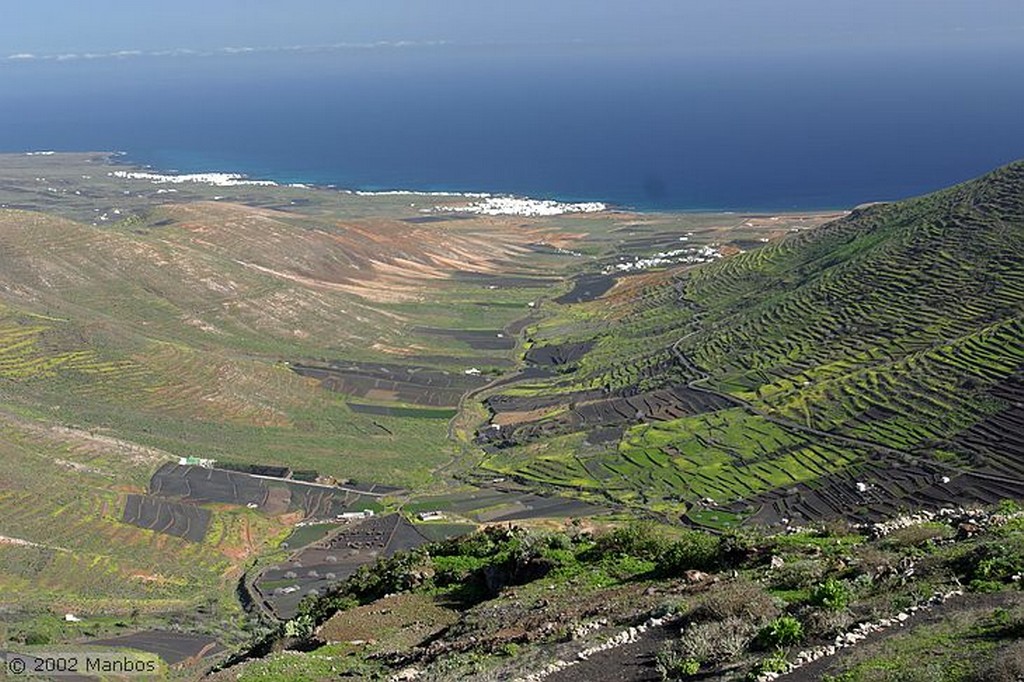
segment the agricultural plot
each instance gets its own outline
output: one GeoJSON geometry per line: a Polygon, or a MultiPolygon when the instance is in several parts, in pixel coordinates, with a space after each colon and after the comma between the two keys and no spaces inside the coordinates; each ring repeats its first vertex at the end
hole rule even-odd
{"type": "Polygon", "coordinates": [[[397,402],[433,407],[455,407],[464,393],[485,384],[487,380],[475,376],[417,367],[383,364],[336,363],[326,366],[317,366],[306,364],[292,364],[292,370],[299,374],[319,380],[326,389],[370,400],[397,402]]]}
{"type": "Polygon", "coordinates": [[[211,520],[211,512],[192,504],[173,502],[159,497],[148,495],[128,494],[126,501],[123,518],[123,522],[162,533],[178,536],[193,542],[201,542],[205,536],[211,520]]]}
{"type": "Polygon", "coordinates": [[[771,524],[802,523],[840,518],[856,522],[874,522],[920,508],[957,507],[967,500],[991,506],[1005,499],[1019,499],[1024,497],[1024,481],[992,477],[983,473],[953,471],[930,463],[914,464],[878,458],[855,467],[835,472],[814,480],[753,497],[742,505],[745,510],[756,509],[749,519],[754,522],[771,524]]]}
{"type": "Polygon", "coordinates": [[[474,350],[492,351],[511,350],[515,347],[515,339],[506,336],[502,329],[484,330],[461,330],[421,327],[413,330],[421,334],[458,342],[464,344],[474,350]]]}
{"type": "Polygon", "coordinates": [[[300,510],[306,518],[332,518],[345,511],[373,501],[380,496],[398,491],[393,487],[354,483],[341,487],[313,484],[290,480],[256,476],[239,472],[168,463],[155,472],[150,484],[151,494],[162,497],[187,500],[195,504],[217,503],[245,506],[253,505],[265,513],[273,515],[300,510]]]}
{"type": "Polygon", "coordinates": [[[497,412],[494,424],[501,424],[501,429],[490,428],[480,433],[480,441],[506,447],[550,436],[593,429],[636,424],[645,421],[665,421],[722,409],[730,405],[726,399],[693,390],[685,386],[677,386],[670,389],[659,389],[627,397],[615,397],[593,400],[594,392],[570,395],[568,403],[563,396],[554,405],[565,404],[565,409],[556,410],[553,415],[542,414],[552,407],[550,400],[512,399],[503,403],[500,396],[490,399],[487,405],[497,412]],[[496,408],[515,406],[526,418],[519,422],[509,409],[499,413],[496,408]],[[541,411],[538,419],[533,411],[541,411]]]}
{"type": "Polygon", "coordinates": [[[404,510],[410,513],[429,511],[438,511],[471,519],[480,523],[496,523],[530,519],[588,517],[608,513],[609,509],[598,505],[571,498],[554,495],[544,496],[521,490],[506,490],[494,488],[482,488],[437,496],[418,497],[413,503],[405,505],[404,510]]]}
{"type": "Polygon", "coordinates": [[[453,278],[457,281],[477,284],[492,289],[546,289],[559,284],[561,280],[553,277],[533,276],[495,275],[487,273],[467,272],[456,272],[453,278]]]}
{"type": "Polygon", "coordinates": [[[581,343],[572,343],[545,345],[531,347],[526,353],[525,360],[529,364],[545,367],[560,367],[571,366],[579,362],[593,347],[593,342],[583,342],[581,343]]]}
{"type": "Polygon", "coordinates": [[[360,567],[371,563],[379,557],[390,556],[398,551],[411,549],[426,543],[427,539],[410,523],[397,513],[363,520],[342,521],[334,533],[293,555],[285,562],[265,569],[254,582],[258,595],[279,618],[286,619],[293,617],[301,600],[307,596],[321,593],[332,585],[349,577],[360,567]]]}
{"type": "Polygon", "coordinates": [[[406,418],[431,419],[450,419],[458,413],[455,409],[438,408],[434,409],[426,408],[417,408],[397,407],[382,405],[372,405],[347,402],[348,408],[357,413],[406,418]]]}
{"type": "Polygon", "coordinates": [[[83,643],[90,646],[97,647],[132,649],[157,655],[170,666],[195,663],[202,659],[214,657],[227,651],[215,638],[178,632],[152,630],[108,639],[91,640],[83,643]]]}
{"type": "Polygon", "coordinates": [[[150,491],[152,495],[170,498],[180,498],[196,503],[223,503],[241,506],[253,504],[262,508],[269,505],[269,487],[264,479],[237,472],[168,463],[159,468],[154,474],[150,483],[150,491]]]}
{"type": "Polygon", "coordinates": [[[1018,374],[998,384],[991,390],[990,395],[1001,403],[1001,409],[956,435],[955,444],[969,453],[978,468],[1004,472],[1024,479],[1024,385],[1024,375],[1018,374]]]}
{"type": "Polygon", "coordinates": [[[597,300],[611,289],[616,284],[616,278],[610,275],[596,274],[585,274],[575,278],[573,282],[573,289],[567,293],[555,299],[555,303],[564,304],[580,303],[597,300]]]}

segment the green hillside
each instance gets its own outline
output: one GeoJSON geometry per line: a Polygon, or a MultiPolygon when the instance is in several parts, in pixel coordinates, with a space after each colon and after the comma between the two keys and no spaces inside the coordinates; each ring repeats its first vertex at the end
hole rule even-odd
{"type": "Polygon", "coordinates": [[[545,486],[561,487],[673,513],[686,512],[692,521],[724,527],[749,519],[764,521],[837,516],[874,517],[923,504],[938,505],[969,499],[991,502],[1024,491],[1024,436],[1021,429],[1024,355],[1024,163],[1016,163],[954,188],[907,201],[865,207],[815,230],[799,232],[763,248],[650,282],[596,304],[575,305],[528,331],[536,348],[589,348],[548,378],[521,380],[486,396],[493,422],[504,426],[484,432],[490,453],[484,467],[545,486]]]}

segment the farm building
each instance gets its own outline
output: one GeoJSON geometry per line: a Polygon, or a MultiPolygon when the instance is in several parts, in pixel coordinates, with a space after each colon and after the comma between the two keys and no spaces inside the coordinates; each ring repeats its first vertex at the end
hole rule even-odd
{"type": "Polygon", "coordinates": [[[205,468],[214,468],[216,461],[212,459],[207,459],[190,456],[188,457],[180,457],[178,463],[182,466],[197,466],[205,468]]]}
{"type": "Polygon", "coordinates": [[[348,512],[344,512],[337,515],[338,519],[346,520],[365,519],[373,516],[374,512],[371,510],[362,510],[364,511],[348,512]]]}

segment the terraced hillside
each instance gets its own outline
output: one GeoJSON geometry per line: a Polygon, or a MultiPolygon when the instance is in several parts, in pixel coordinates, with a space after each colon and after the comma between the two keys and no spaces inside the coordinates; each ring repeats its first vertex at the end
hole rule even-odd
{"type": "Polygon", "coordinates": [[[615,289],[603,301],[567,306],[552,318],[527,330],[534,356],[573,357],[548,376],[536,375],[501,387],[485,397],[493,419],[479,437],[491,451],[484,468],[543,485],[571,488],[586,496],[601,495],[670,512],[686,512],[693,522],[726,527],[750,518],[767,521],[837,516],[875,517],[906,507],[965,499],[991,500],[1024,494],[1024,462],[1020,394],[1024,365],[1024,163],[1016,163],[954,188],[912,200],[865,207],[814,230],[802,231],[765,247],[698,268],[683,268],[615,289]],[[567,348],[589,348],[584,355],[558,351],[567,348]],[[672,408],[658,407],[657,400],[670,399],[672,408]]]}

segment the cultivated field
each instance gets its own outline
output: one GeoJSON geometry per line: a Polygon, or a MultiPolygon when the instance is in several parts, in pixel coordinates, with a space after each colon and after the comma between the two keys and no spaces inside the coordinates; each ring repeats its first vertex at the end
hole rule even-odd
{"type": "Polygon", "coordinates": [[[258,596],[279,618],[286,619],[294,617],[300,602],[306,597],[323,593],[327,588],[351,576],[359,567],[370,564],[378,558],[390,556],[399,551],[415,548],[428,541],[411,523],[398,514],[341,522],[335,532],[290,556],[287,560],[262,571],[255,583],[258,596]]]}

